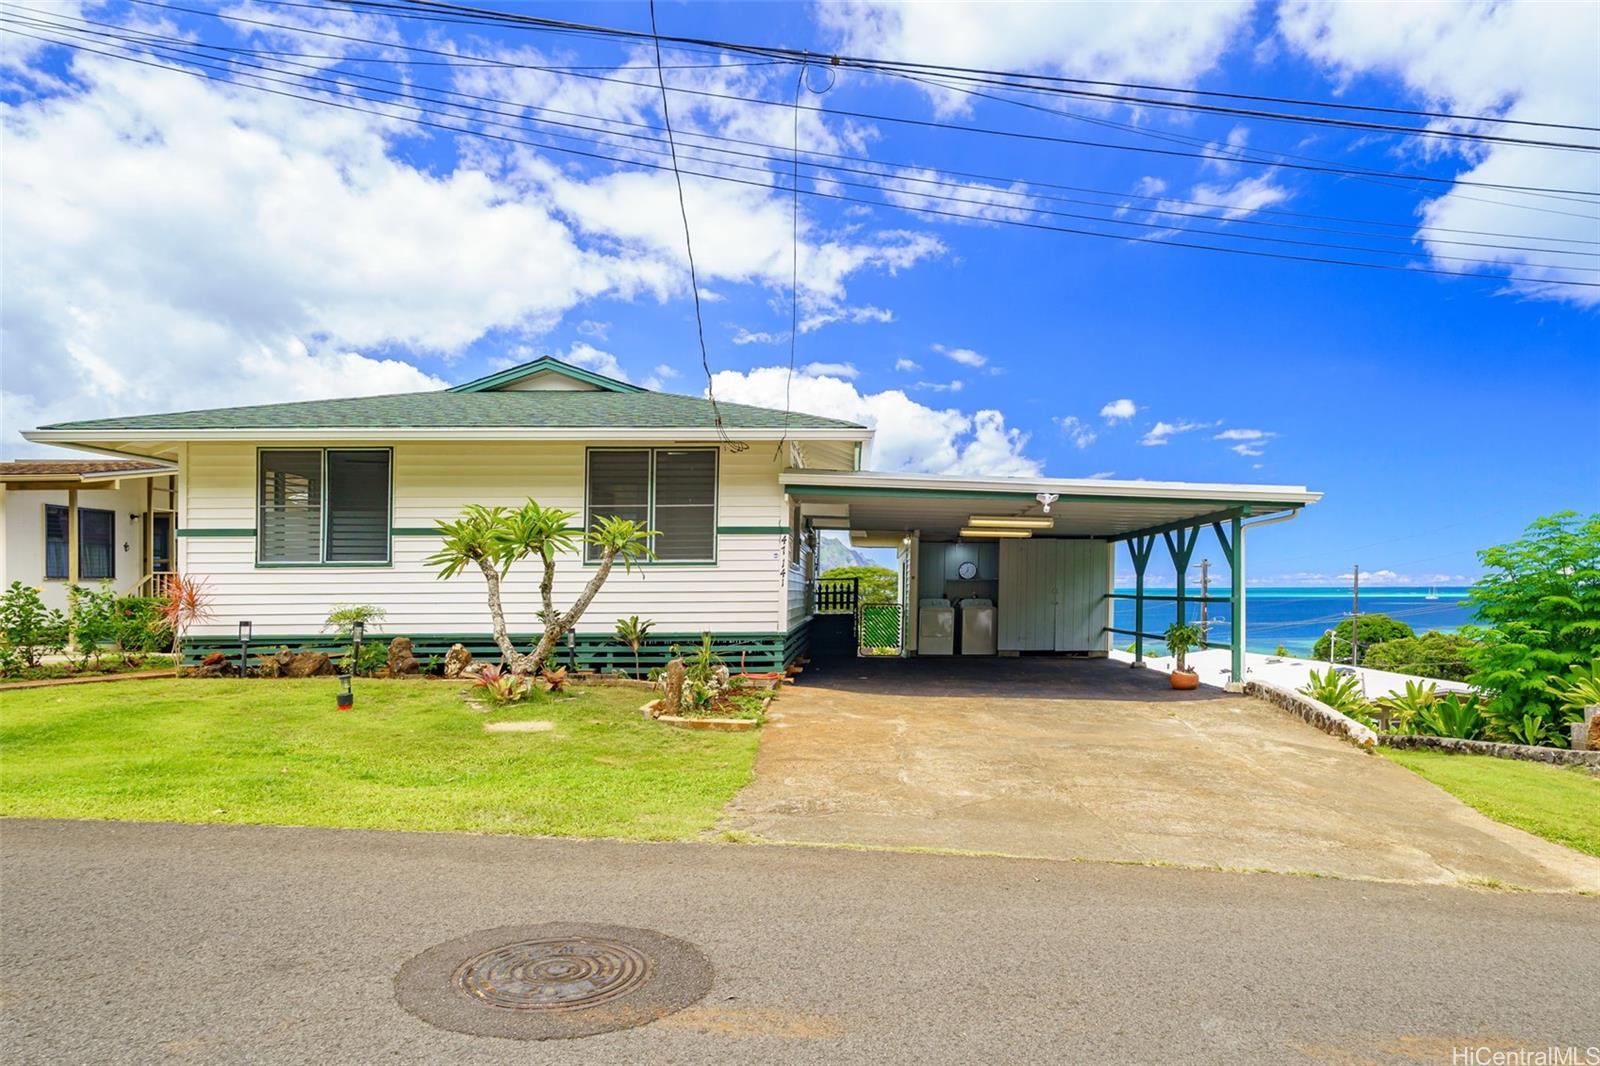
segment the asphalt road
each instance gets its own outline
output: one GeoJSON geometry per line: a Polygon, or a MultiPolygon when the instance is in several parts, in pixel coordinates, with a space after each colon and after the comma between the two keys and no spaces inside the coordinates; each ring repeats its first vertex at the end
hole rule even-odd
{"type": "Polygon", "coordinates": [[[12,821],[0,823],[0,1055],[6,1062],[671,1063],[1064,1062],[1451,1063],[1451,1049],[1600,1045],[1600,898],[1109,865],[746,845],[658,845],[256,827],[12,821]],[[420,951],[479,929],[557,920],[647,927],[694,944],[715,967],[711,993],[701,1004],[640,1028],[568,1041],[522,1042],[441,1031],[403,1011],[395,1001],[394,974],[420,951]]]}

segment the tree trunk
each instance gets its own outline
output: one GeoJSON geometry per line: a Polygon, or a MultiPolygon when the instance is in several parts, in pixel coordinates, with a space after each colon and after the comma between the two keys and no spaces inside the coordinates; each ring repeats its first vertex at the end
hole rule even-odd
{"type": "Polygon", "coordinates": [[[530,672],[528,661],[529,657],[516,650],[508,635],[501,597],[501,574],[490,561],[479,557],[477,561],[484,576],[487,587],[487,598],[491,616],[493,638],[507,666],[513,673],[520,674],[530,672]]]}
{"type": "Polygon", "coordinates": [[[616,553],[615,549],[607,547],[603,552],[598,568],[572,606],[564,615],[556,616],[553,610],[539,642],[532,655],[532,670],[536,672],[544,668],[558,641],[575,625],[605,582],[612,568],[616,553]]]}

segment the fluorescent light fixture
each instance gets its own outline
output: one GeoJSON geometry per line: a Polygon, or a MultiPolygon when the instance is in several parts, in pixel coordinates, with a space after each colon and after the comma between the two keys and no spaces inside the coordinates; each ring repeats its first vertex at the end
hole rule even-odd
{"type": "Polygon", "coordinates": [[[969,520],[970,524],[976,526],[993,526],[1005,528],[1030,529],[1053,529],[1053,519],[1045,517],[972,515],[969,520]]]}
{"type": "Polygon", "coordinates": [[[966,537],[1022,538],[1031,538],[1033,531],[1025,529],[1009,529],[962,527],[959,536],[966,537]]]}

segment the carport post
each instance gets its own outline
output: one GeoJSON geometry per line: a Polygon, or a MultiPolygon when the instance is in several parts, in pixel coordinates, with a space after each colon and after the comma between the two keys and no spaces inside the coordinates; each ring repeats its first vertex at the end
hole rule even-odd
{"type": "Polygon", "coordinates": [[[1186,623],[1186,573],[1200,533],[1199,527],[1165,532],[1163,535],[1176,572],[1176,622],[1186,623]]]}
{"type": "Polygon", "coordinates": [[[1143,647],[1144,637],[1144,591],[1145,571],[1153,549],[1155,539],[1153,535],[1133,538],[1127,541],[1136,576],[1135,639],[1135,659],[1132,665],[1136,667],[1144,667],[1143,647]]]}
{"type": "Polygon", "coordinates": [[[1229,688],[1234,691],[1242,687],[1244,667],[1244,540],[1241,534],[1243,520],[1237,516],[1229,520],[1229,532],[1225,533],[1221,522],[1212,524],[1229,565],[1231,578],[1230,599],[1230,647],[1231,655],[1229,688]]]}

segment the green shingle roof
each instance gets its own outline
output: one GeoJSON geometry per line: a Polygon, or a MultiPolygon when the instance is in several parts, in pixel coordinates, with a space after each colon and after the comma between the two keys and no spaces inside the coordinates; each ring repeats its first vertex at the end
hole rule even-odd
{"type": "MultiPolygon", "coordinates": [[[[438,391],[247,406],[59,423],[40,428],[48,430],[157,430],[190,431],[255,429],[412,428],[715,428],[713,408],[708,399],[656,392],[518,391],[457,392],[438,391]]],[[[785,425],[785,411],[718,401],[717,408],[727,429],[782,429],[785,425]]],[[[786,416],[791,429],[838,429],[863,428],[854,423],[794,412],[786,416]]]]}

